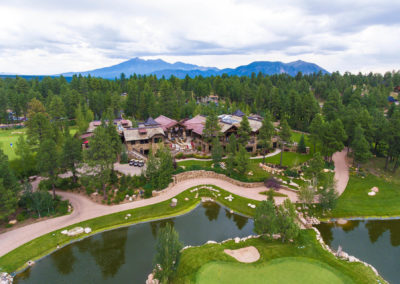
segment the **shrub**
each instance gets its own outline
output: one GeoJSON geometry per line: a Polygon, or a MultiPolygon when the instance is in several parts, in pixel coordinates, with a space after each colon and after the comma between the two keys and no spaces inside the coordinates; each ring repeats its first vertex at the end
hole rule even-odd
{"type": "Polygon", "coordinates": [[[294,170],[289,168],[285,170],[284,173],[287,176],[291,177],[295,177],[295,178],[299,177],[299,174],[297,170],[294,170]]]}
{"type": "Polygon", "coordinates": [[[129,161],[129,159],[126,151],[123,151],[121,154],[120,163],[123,164],[127,164],[129,161]]]}
{"type": "Polygon", "coordinates": [[[186,158],[182,152],[179,152],[179,153],[175,155],[176,160],[177,159],[181,159],[186,158]]]}
{"type": "Polygon", "coordinates": [[[264,185],[268,188],[272,189],[277,190],[281,188],[281,184],[280,183],[276,178],[272,177],[269,178],[264,181],[264,185]]]}
{"type": "Polygon", "coordinates": [[[147,184],[143,187],[144,191],[144,197],[147,198],[152,197],[153,186],[152,188],[151,184],[147,184]]]}
{"type": "Polygon", "coordinates": [[[20,222],[26,219],[26,217],[24,213],[21,213],[17,215],[16,218],[17,221],[20,222]]]}

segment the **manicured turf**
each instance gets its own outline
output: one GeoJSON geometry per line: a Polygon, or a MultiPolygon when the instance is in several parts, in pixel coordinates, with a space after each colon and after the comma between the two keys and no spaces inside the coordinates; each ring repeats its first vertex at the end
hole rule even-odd
{"type": "Polygon", "coordinates": [[[376,276],[371,269],[360,263],[352,263],[338,259],[329,252],[323,249],[317,240],[313,230],[302,230],[302,243],[283,243],[279,240],[268,242],[262,239],[249,239],[244,242],[229,241],[221,244],[209,244],[198,247],[189,248],[183,251],[178,268],[177,273],[171,282],[175,284],[184,283],[288,283],[296,276],[300,280],[294,283],[339,283],[356,283],[377,283],[378,278],[382,283],[382,278],[376,276]],[[240,263],[233,258],[224,253],[224,249],[236,249],[248,246],[253,246],[257,248],[260,254],[260,258],[256,263],[244,264],[240,263]],[[213,277],[224,277],[215,282],[203,272],[209,270],[213,277]],[[217,265],[225,275],[220,275],[213,264],[217,265]],[[284,262],[275,268],[268,264],[279,264],[280,261],[284,262]],[[264,274],[262,269],[268,269],[268,275],[264,274]],[[303,275],[297,275],[302,271],[303,275]],[[325,276],[321,281],[321,276],[325,276]]]}
{"type": "MultiPolygon", "coordinates": [[[[26,128],[23,128],[19,129],[14,129],[0,130],[0,147],[8,157],[10,161],[16,158],[18,158],[17,157],[16,153],[15,155],[16,143],[21,135],[27,136],[26,135],[26,128]],[[12,142],[13,146],[11,147],[10,145],[12,142]]],[[[77,131],[77,127],[70,127],[70,132],[73,136],[77,131]]]]}
{"type": "Polygon", "coordinates": [[[204,189],[199,190],[199,195],[197,199],[195,198],[196,192],[191,192],[189,189],[176,196],[178,202],[176,207],[170,207],[170,200],[140,208],[120,212],[88,220],[47,234],[33,240],[23,245],[0,258],[0,270],[11,272],[15,271],[24,266],[28,260],[34,260],[55,250],[57,246],[65,244],[75,239],[78,239],[82,236],[72,237],[68,237],[60,233],[65,229],[70,229],[79,226],[92,228],[92,232],[94,233],[130,224],[179,215],[191,210],[199,203],[202,196],[212,197],[220,203],[240,213],[250,216],[254,215],[255,209],[248,207],[248,202],[256,205],[260,202],[240,197],[233,194],[234,200],[230,202],[224,199],[229,193],[217,187],[211,186],[219,191],[220,195],[219,197],[216,192],[204,189]],[[125,219],[125,215],[129,213],[133,216],[129,219],[125,219]],[[185,202],[185,198],[190,199],[185,202]]]}
{"type": "MultiPolygon", "coordinates": [[[[273,192],[273,196],[278,197],[287,197],[287,195],[282,193],[276,192],[277,191],[270,189],[272,190],[268,190],[273,192]]],[[[264,191],[262,192],[259,193],[267,196],[268,196],[268,191],[264,191]]]]}
{"type": "Polygon", "coordinates": [[[356,217],[360,216],[364,217],[373,216],[400,216],[400,185],[393,182],[389,182],[382,178],[370,174],[363,178],[351,173],[349,182],[344,193],[340,196],[336,207],[332,213],[332,217],[356,217]],[[369,196],[368,193],[374,185],[379,188],[379,192],[374,196],[369,196]]]}
{"type": "Polygon", "coordinates": [[[341,273],[333,269],[322,262],[307,258],[301,258],[289,257],[276,259],[260,265],[249,265],[236,263],[214,262],[207,264],[201,268],[197,275],[196,283],[202,284],[225,283],[235,284],[236,283],[268,283],[275,284],[283,283],[287,284],[304,283],[312,284],[329,283],[345,283],[342,278],[347,278],[341,273]]]}
{"type": "Polygon", "coordinates": [[[24,128],[20,129],[0,130],[0,150],[1,148],[11,161],[17,157],[15,153],[16,145],[15,145],[18,140],[19,136],[24,135],[25,135],[26,129],[27,128],[24,128]],[[10,146],[10,143],[12,143],[13,147],[10,146]]]}

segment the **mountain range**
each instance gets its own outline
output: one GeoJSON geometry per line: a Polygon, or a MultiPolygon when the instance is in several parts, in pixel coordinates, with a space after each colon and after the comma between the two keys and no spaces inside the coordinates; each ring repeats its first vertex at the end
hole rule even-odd
{"type": "Polygon", "coordinates": [[[122,72],[128,77],[133,74],[142,75],[155,75],[159,78],[163,76],[168,78],[172,75],[179,78],[183,78],[187,75],[190,77],[201,76],[205,77],[226,74],[228,75],[249,76],[253,73],[257,74],[260,72],[266,75],[269,75],[285,73],[294,77],[299,72],[306,74],[322,72],[323,74],[330,73],[318,65],[300,60],[288,63],[265,61],[256,61],[249,64],[233,68],[219,69],[215,67],[205,67],[181,62],[169,63],[160,59],[150,60],[146,60],[137,57],[112,66],[81,72],[71,72],[59,74],[65,77],[70,77],[75,74],[85,76],[89,75],[109,79],[119,78],[122,72]]]}

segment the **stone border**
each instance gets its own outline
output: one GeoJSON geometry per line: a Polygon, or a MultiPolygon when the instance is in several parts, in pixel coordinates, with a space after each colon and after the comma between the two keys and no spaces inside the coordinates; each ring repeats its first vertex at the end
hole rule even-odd
{"type": "Polygon", "coordinates": [[[229,182],[240,187],[251,188],[263,186],[265,184],[262,182],[244,182],[236,180],[226,176],[227,175],[217,173],[212,171],[200,170],[196,170],[194,171],[190,171],[184,172],[177,174],[173,177],[173,182],[172,184],[174,185],[180,182],[191,179],[204,178],[213,178],[229,182]]]}
{"type": "Polygon", "coordinates": [[[314,227],[311,228],[316,232],[316,237],[319,242],[323,248],[324,249],[329,252],[337,258],[339,259],[346,260],[350,262],[358,262],[363,264],[371,269],[376,275],[377,276],[382,278],[385,282],[386,283],[388,283],[378,272],[376,268],[370,264],[367,263],[361,260],[342,251],[342,255],[341,257],[339,256],[326,244],[325,243],[318,229],[314,227]]]}

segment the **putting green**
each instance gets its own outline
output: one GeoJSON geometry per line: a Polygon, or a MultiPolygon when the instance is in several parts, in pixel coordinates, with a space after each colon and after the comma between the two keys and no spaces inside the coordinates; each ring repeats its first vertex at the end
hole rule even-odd
{"type": "Polygon", "coordinates": [[[231,284],[238,283],[283,283],[287,284],[296,283],[318,284],[323,283],[353,283],[348,277],[326,264],[313,259],[299,257],[288,257],[286,258],[281,258],[262,264],[246,264],[222,262],[212,262],[205,265],[198,271],[196,278],[196,283],[202,284],[219,283],[227,283],[231,284]]]}

